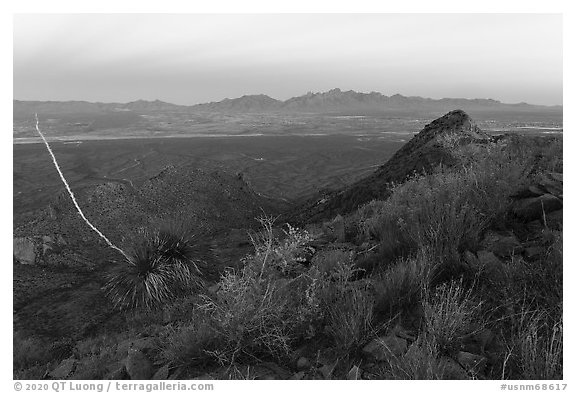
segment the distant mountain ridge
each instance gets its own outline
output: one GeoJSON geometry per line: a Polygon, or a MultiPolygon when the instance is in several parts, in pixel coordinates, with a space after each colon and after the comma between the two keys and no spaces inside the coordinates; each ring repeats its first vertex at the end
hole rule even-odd
{"type": "Polygon", "coordinates": [[[137,112],[172,111],[237,113],[265,113],[269,112],[290,113],[339,113],[343,112],[358,113],[369,113],[405,111],[415,112],[443,112],[458,108],[465,110],[526,111],[535,110],[557,112],[562,111],[563,106],[553,106],[533,105],[525,103],[508,104],[492,99],[477,99],[449,98],[435,99],[412,96],[408,97],[398,94],[387,96],[377,92],[363,93],[350,90],[345,92],[337,88],[326,92],[310,93],[283,101],[275,99],[263,94],[255,95],[247,95],[237,98],[229,98],[216,102],[205,103],[188,106],[172,104],[158,100],[152,101],[139,100],[127,103],[92,103],[84,101],[13,101],[15,117],[24,115],[28,116],[32,113],[90,113],[104,111],[132,111],[137,112]]]}

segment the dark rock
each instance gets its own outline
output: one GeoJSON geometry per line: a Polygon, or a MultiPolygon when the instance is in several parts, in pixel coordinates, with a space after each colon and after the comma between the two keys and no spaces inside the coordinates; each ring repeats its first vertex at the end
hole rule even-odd
{"type": "Polygon", "coordinates": [[[332,375],[335,369],[338,362],[339,361],[336,361],[332,364],[328,364],[318,368],[318,370],[326,380],[331,378],[332,375]]]}
{"type": "Polygon", "coordinates": [[[443,357],[439,359],[438,364],[439,371],[442,375],[443,379],[452,380],[465,380],[469,379],[468,375],[464,369],[454,359],[447,357],[443,357]]]}
{"type": "Polygon", "coordinates": [[[296,366],[298,370],[305,370],[310,368],[311,367],[311,363],[309,359],[305,357],[300,357],[297,362],[296,366]]]}
{"type": "Polygon", "coordinates": [[[394,356],[400,356],[406,352],[407,348],[407,340],[396,336],[386,336],[382,337],[376,338],[369,342],[362,350],[365,355],[379,361],[385,360],[394,356]]]}
{"type": "Polygon", "coordinates": [[[478,260],[481,266],[490,266],[499,265],[501,264],[501,260],[499,258],[495,256],[493,252],[485,250],[481,250],[477,252],[478,258],[478,260]]]}
{"type": "Polygon", "coordinates": [[[304,371],[300,371],[293,375],[288,379],[293,380],[301,380],[305,377],[306,373],[304,371]]]}
{"type": "Polygon", "coordinates": [[[165,365],[163,366],[155,372],[152,378],[154,380],[167,380],[169,375],[169,366],[167,365],[165,365]]]}
{"type": "Polygon", "coordinates": [[[64,360],[53,370],[49,374],[49,376],[55,379],[64,379],[68,377],[68,376],[72,374],[76,366],[77,361],[73,358],[69,358],[64,360]]]}
{"type": "Polygon", "coordinates": [[[489,231],[482,242],[482,247],[487,250],[492,252],[496,255],[500,257],[506,258],[516,254],[522,251],[522,246],[517,238],[512,234],[502,235],[495,232],[489,231]]]}
{"type": "Polygon", "coordinates": [[[110,371],[106,374],[105,379],[112,380],[123,380],[128,378],[128,377],[124,363],[119,362],[111,367],[110,366],[110,371]]]}
{"type": "Polygon", "coordinates": [[[362,371],[358,366],[354,365],[349,371],[347,375],[347,379],[350,380],[359,380],[361,379],[362,371]]]}
{"type": "Polygon", "coordinates": [[[28,238],[13,238],[13,255],[14,259],[22,264],[28,264],[32,265],[36,263],[36,247],[34,241],[28,238]]]}
{"type": "Polygon", "coordinates": [[[472,372],[476,374],[480,374],[483,373],[487,364],[487,358],[483,356],[472,353],[462,351],[457,354],[458,361],[462,367],[468,371],[472,372]]]}
{"type": "Polygon", "coordinates": [[[513,205],[513,212],[519,217],[525,221],[530,221],[541,218],[545,212],[547,214],[557,210],[562,209],[562,201],[553,195],[549,194],[545,194],[539,197],[525,199],[516,201],[513,205]]]}
{"type": "Polygon", "coordinates": [[[524,249],[524,254],[523,254],[528,260],[532,260],[536,259],[545,254],[546,250],[544,247],[540,246],[532,246],[524,249]]]}
{"type": "Polygon", "coordinates": [[[519,190],[510,196],[515,199],[523,199],[527,198],[538,197],[546,193],[546,191],[544,188],[537,185],[531,185],[526,187],[519,190]]]}

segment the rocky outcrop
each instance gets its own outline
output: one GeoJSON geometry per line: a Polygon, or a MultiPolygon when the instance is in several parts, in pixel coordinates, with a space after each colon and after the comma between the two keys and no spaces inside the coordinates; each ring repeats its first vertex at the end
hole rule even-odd
{"type": "Polygon", "coordinates": [[[447,166],[455,164],[458,160],[451,149],[444,144],[441,138],[455,136],[460,144],[481,143],[488,143],[492,138],[482,131],[463,110],[455,110],[433,121],[396,152],[392,158],[371,175],[343,189],[313,198],[302,205],[290,220],[298,223],[314,221],[325,219],[341,214],[349,213],[363,204],[375,199],[386,199],[390,193],[390,187],[392,183],[399,183],[416,173],[431,170],[441,164],[447,166]]]}

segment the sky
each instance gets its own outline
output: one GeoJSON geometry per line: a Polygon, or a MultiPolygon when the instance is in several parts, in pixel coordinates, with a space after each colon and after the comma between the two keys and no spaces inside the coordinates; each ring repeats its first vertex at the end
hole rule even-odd
{"type": "Polygon", "coordinates": [[[13,98],[23,100],[80,100],[106,102],[123,102],[158,99],[172,103],[188,105],[237,97],[247,94],[264,94],[283,100],[295,96],[338,88],[363,92],[376,91],[386,95],[397,94],[435,98],[492,98],[508,103],[527,102],[533,104],[562,105],[563,81],[562,14],[15,14],[13,42],[13,98]]]}

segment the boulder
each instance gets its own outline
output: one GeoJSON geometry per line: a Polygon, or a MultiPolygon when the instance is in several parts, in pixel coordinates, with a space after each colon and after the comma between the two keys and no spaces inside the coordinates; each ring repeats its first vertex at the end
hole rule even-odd
{"type": "Polygon", "coordinates": [[[154,380],[167,380],[169,375],[169,366],[167,365],[165,365],[163,366],[155,372],[152,378],[154,380]]]}
{"type": "Polygon", "coordinates": [[[556,196],[549,194],[545,194],[539,197],[530,198],[519,200],[514,203],[512,208],[515,215],[527,222],[534,220],[539,219],[543,216],[543,212],[547,214],[557,210],[562,209],[562,201],[556,196]]]}
{"type": "Polygon", "coordinates": [[[496,255],[500,257],[506,258],[511,256],[517,254],[522,251],[522,246],[518,239],[517,239],[515,235],[511,234],[502,235],[492,231],[489,231],[485,236],[482,242],[481,246],[485,249],[492,252],[496,255]]]}
{"type": "Polygon", "coordinates": [[[32,265],[36,263],[36,248],[35,244],[33,240],[28,238],[13,238],[13,258],[17,261],[22,264],[27,264],[32,265]]]}
{"type": "Polygon", "coordinates": [[[450,380],[465,380],[469,379],[468,375],[464,369],[454,359],[444,356],[438,360],[437,367],[438,365],[438,372],[441,374],[443,379],[450,380]]]}
{"type": "Polygon", "coordinates": [[[358,366],[354,365],[349,371],[347,375],[347,379],[350,380],[358,380],[362,379],[361,377],[362,371],[358,366]]]}
{"type": "Polygon", "coordinates": [[[310,368],[311,367],[311,363],[309,359],[305,357],[300,357],[297,362],[296,366],[298,370],[305,370],[310,368]]]}
{"type": "Polygon", "coordinates": [[[374,339],[367,344],[362,350],[365,355],[379,361],[385,360],[391,357],[395,357],[403,355],[407,349],[407,340],[393,335],[380,337],[374,339]]]}
{"type": "Polygon", "coordinates": [[[53,370],[49,374],[49,376],[55,379],[64,379],[71,375],[74,370],[76,366],[76,360],[73,358],[69,358],[64,360],[53,370]]]}
{"type": "Polygon", "coordinates": [[[457,356],[458,361],[463,368],[470,372],[477,374],[483,373],[486,367],[487,363],[487,358],[483,356],[472,353],[460,351],[457,356]]]}
{"type": "Polygon", "coordinates": [[[524,249],[524,257],[525,257],[529,260],[533,260],[538,258],[546,253],[546,249],[544,247],[540,246],[532,246],[524,249]]]}
{"type": "Polygon", "coordinates": [[[526,187],[519,190],[510,196],[513,198],[516,199],[523,199],[527,198],[538,197],[546,193],[546,190],[538,185],[531,185],[526,187]]]}
{"type": "Polygon", "coordinates": [[[300,371],[293,375],[288,379],[293,380],[301,380],[305,377],[306,373],[304,371],[300,371]]]}

